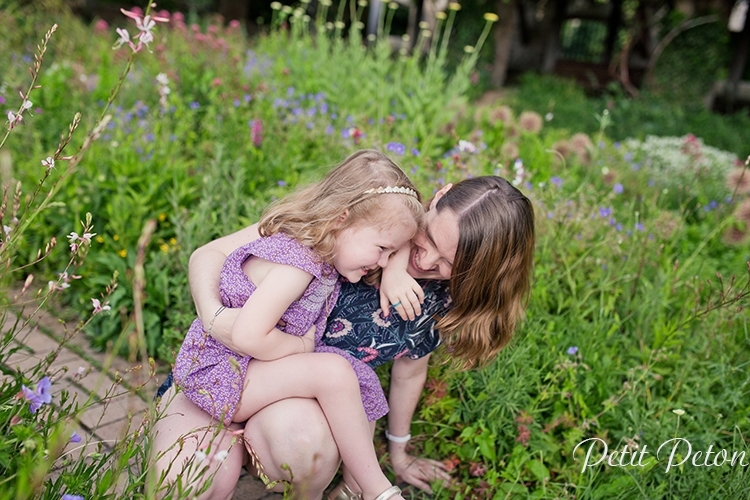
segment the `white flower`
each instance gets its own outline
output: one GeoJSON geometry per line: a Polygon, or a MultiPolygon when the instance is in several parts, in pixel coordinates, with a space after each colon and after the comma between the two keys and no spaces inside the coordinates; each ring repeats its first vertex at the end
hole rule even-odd
{"type": "Polygon", "coordinates": [[[200,463],[206,459],[207,457],[206,453],[200,450],[196,450],[194,454],[196,463],[200,463]]]}
{"type": "Polygon", "coordinates": [[[33,104],[32,103],[32,102],[28,100],[24,100],[22,106],[22,110],[26,110],[31,108],[33,104]]]}
{"type": "Polygon", "coordinates": [[[67,237],[71,243],[72,243],[76,242],[79,238],[79,235],[75,232],[71,232],[67,237]]]}
{"type": "Polygon", "coordinates": [[[117,28],[116,31],[120,37],[115,43],[113,47],[116,49],[120,47],[124,44],[132,45],[129,33],[126,29],[121,28],[117,28]]]}
{"type": "Polygon", "coordinates": [[[228,450],[221,450],[214,455],[214,460],[220,462],[222,462],[227,458],[228,454],[228,450]]]}
{"type": "Polygon", "coordinates": [[[162,73],[158,73],[156,77],[157,82],[162,85],[165,86],[169,84],[169,79],[166,74],[162,73]]]}
{"type": "Polygon", "coordinates": [[[683,416],[685,413],[685,411],[681,409],[673,409],[672,412],[677,415],[679,416],[683,416]]]}
{"type": "Polygon", "coordinates": [[[468,141],[464,140],[459,140],[458,147],[459,151],[464,152],[466,152],[474,154],[478,151],[476,146],[472,143],[468,141]]]}
{"type": "Polygon", "coordinates": [[[49,170],[55,167],[55,160],[51,157],[47,157],[46,159],[41,161],[41,164],[47,168],[49,170]]]}

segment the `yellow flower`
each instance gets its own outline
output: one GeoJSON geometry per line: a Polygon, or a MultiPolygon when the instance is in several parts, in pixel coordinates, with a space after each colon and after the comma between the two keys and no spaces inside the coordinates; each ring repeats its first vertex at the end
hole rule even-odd
{"type": "Polygon", "coordinates": [[[489,22],[496,22],[500,19],[499,18],[496,14],[489,12],[484,14],[484,19],[489,22]]]}
{"type": "Polygon", "coordinates": [[[169,244],[172,245],[176,245],[177,243],[177,242],[176,238],[172,237],[171,239],[170,237],[169,244]]]}
{"type": "Polygon", "coordinates": [[[119,256],[123,258],[125,258],[127,255],[127,249],[121,249],[118,253],[119,256]]]}
{"type": "Polygon", "coordinates": [[[113,236],[113,240],[115,241],[119,241],[120,238],[118,234],[114,234],[113,236]]]}
{"type": "Polygon", "coordinates": [[[158,216],[158,220],[162,222],[164,222],[166,220],[167,216],[165,213],[160,213],[158,216]]]}
{"type": "Polygon", "coordinates": [[[436,18],[439,19],[443,20],[447,19],[447,17],[446,13],[442,11],[438,11],[435,15],[436,18]]]}
{"type": "Polygon", "coordinates": [[[449,2],[449,9],[455,11],[457,11],[461,9],[461,5],[459,3],[455,2],[451,2],[450,4],[449,2]]]}
{"type": "Polygon", "coordinates": [[[94,239],[99,243],[103,243],[104,242],[104,238],[100,236],[98,236],[94,239]]]}
{"type": "Polygon", "coordinates": [[[167,243],[162,243],[160,246],[160,250],[165,253],[167,253],[169,250],[169,245],[165,244],[167,243]]]}

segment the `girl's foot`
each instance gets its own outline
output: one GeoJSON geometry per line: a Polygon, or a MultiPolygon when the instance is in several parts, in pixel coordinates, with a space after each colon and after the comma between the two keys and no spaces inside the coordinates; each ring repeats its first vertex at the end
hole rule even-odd
{"type": "Polygon", "coordinates": [[[401,489],[396,485],[390,487],[378,495],[374,500],[403,500],[401,493],[401,489]]]}
{"type": "Polygon", "coordinates": [[[343,480],[328,494],[328,500],[362,500],[363,498],[361,493],[355,493],[343,480]]]}

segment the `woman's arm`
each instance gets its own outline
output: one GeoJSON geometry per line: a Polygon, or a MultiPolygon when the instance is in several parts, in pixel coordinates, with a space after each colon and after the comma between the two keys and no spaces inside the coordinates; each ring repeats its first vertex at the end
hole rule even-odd
{"type": "Polygon", "coordinates": [[[231,331],[241,309],[225,309],[218,316],[213,317],[222,306],[219,290],[220,273],[227,256],[233,251],[243,245],[258,238],[257,223],[239,231],[212,241],[196,249],[191,255],[189,262],[189,277],[190,289],[199,318],[206,328],[213,322],[210,333],[215,338],[229,348],[238,352],[242,351],[232,341],[231,331]]]}
{"type": "MultiPolygon", "coordinates": [[[[394,361],[392,369],[389,397],[388,431],[391,436],[402,437],[410,434],[411,421],[426,380],[429,355],[418,359],[400,358],[394,361]]],[[[435,460],[414,457],[406,452],[406,442],[402,443],[389,441],[389,451],[393,467],[396,474],[401,480],[418,487],[431,493],[429,481],[440,480],[448,481],[450,477],[442,463],[435,460]]]]}

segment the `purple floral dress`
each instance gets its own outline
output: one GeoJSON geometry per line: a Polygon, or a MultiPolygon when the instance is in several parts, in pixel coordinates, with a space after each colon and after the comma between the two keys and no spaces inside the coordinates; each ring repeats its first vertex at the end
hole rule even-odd
{"type": "MultiPolygon", "coordinates": [[[[242,269],[242,264],[251,256],[257,256],[275,263],[294,266],[313,275],[313,279],[301,297],[290,305],[281,318],[286,324],[281,330],[293,335],[303,336],[312,325],[316,325],[316,352],[332,352],[340,354],[349,360],[358,376],[364,406],[369,419],[374,420],[384,415],[389,410],[378,379],[372,368],[339,349],[323,346],[322,341],[327,315],[336,301],[340,288],[339,275],[332,266],[321,262],[312,250],[286,235],[278,233],[271,236],[257,239],[239,248],[227,257],[220,276],[220,292],[223,305],[232,308],[241,308],[256,288],[242,269]]],[[[191,326],[178,353],[173,370],[175,381],[191,401],[208,413],[227,424],[231,423],[239,401],[248,364],[252,358],[235,353],[206,333],[200,320],[196,319],[191,326]]],[[[259,380],[252,383],[263,383],[259,380]]]]}

